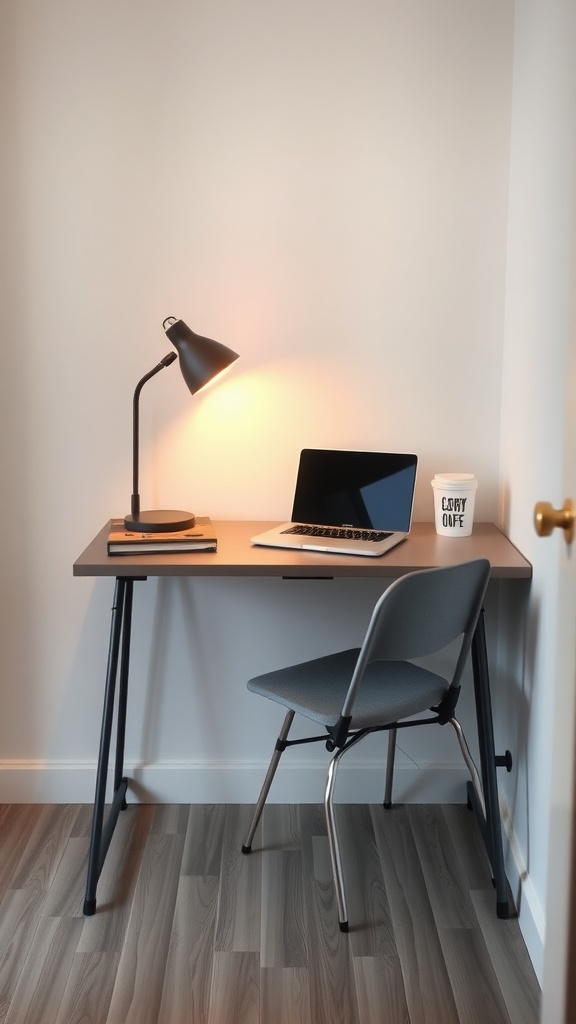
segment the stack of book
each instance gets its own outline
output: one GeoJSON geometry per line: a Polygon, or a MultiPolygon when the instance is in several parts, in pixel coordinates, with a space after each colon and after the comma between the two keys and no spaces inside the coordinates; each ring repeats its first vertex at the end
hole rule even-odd
{"type": "Polygon", "coordinates": [[[217,540],[210,517],[196,517],[195,527],[182,531],[163,533],[146,533],[125,529],[124,519],[113,519],[110,526],[107,544],[107,555],[125,555],[158,553],[163,554],[191,552],[215,552],[217,548],[217,540]]]}

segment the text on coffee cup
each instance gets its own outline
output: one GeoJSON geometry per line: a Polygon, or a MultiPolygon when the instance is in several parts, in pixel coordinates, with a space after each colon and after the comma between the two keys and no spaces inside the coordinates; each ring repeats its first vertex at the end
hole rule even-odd
{"type": "Polygon", "coordinates": [[[441,503],[442,511],[442,523],[444,527],[448,527],[465,528],[464,515],[467,498],[449,497],[442,497],[441,503]]]}
{"type": "Polygon", "coordinates": [[[453,512],[464,512],[468,498],[450,497],[442,497],[442,504],[441,502],[442,511],[453,512]]]}

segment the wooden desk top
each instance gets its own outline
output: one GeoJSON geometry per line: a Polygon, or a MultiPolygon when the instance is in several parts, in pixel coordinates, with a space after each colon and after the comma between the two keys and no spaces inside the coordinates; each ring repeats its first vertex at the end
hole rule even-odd
{"type": "Polygon", "coordinates": [[[413,570],[457,563],[480,557],[487,557],[492,565],[491,578],[531,578],[532,566],[497,527],[490,523],[475,523],[472,536],[465,538],[448,538],[437,535],[433,523],[415,523],[407,539],[380,558],[341,556],[251,545],[249,538],[276,524],[268,521],[222,521],[214,522],[218,540],[218,551],[163,555],[159,554],[107,556],[106,545],[109,527],[108,522],[72,566],[74,576],[104,577],[167,576],[339,578],[395,578],[413,570]]]}

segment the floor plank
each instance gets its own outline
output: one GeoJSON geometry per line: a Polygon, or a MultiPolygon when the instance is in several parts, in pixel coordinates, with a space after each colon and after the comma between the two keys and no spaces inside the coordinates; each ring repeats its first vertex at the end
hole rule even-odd
{"type": "Polygon", "coordinates": [[[535,981],[533,968],[528,958],[516,920],[498,920],[494,914],[494,891],[479,890],[470,892],[484,938],[484,943],[493,965],[512,1024],[538,1024],[540,1006],[539,991],[535,981]]]}
{"type": "Polygon", "coordinates": [[[445,819],[434,811],[434,807],[407,806],[406,813],[416,846],[437,928],[470,929],[477,928],[478,924],[463,871],[445,819]]]}
{"type": "Polygon", "coordinates": [[[38,926],[47,894],[30,890],[9,890],[0,904],[0,1024],[4,1022],[10,1008],[19,979],[24,972],[25,966],[38,926]]]}
{"type": "Polygon", "coordinates": [[[183,875],[219,877],[221,865],[223,836],[226,812],[226,805],[193,805],[189,810],[184,851],[181,871],[183,875]]]}
{"type": "Polygon", "coordinates": [[[466,1021],[470,1024],[486,1024],[486,1021],[498,1021],[504,1024],[509,1024],[509,1017],[504,999],[488,952],[479,929],[464,928],[466,929],[447,928],[440,931],[440,939],[457,1008],[460,1021],[466,1021]]]}
{"type": "Polygon", "coordinates": [[[94,916],[86,918],[78,952],[101,952],[105,953],[122,952],[144,852],[150,833],[154,809],[150,806],[130,806],[119,817],[115,832],[100,877],[97,893],[97,910],[94,916]]]}
{"type": "Polygon", "coordinates": [[[385,1021],[397,1024],[411,1024],[399,962],[397,955],[391,960],[384,957],[354,957],[354,968],[360,1021],[364,1024],[381,1024],[385,1021]]]}
{"type": "Polygon", "coordinates": [[[241,849],[254,809],[244,805],[229,805],[224,824],[219,910],[215,944],[216,952],[256,952],[260,950],[261,916],[261,875],[262,859],[260,855],[243,855],[241,849]]]}
{"type": "Polygon", "coordinates": [[[47,894],[44,910],[45,916],[50,916],[67,918],[74,917],[83,918],[82,912],[84,899],[86,878],[86,868],[89,846],[89,840],[83,837],[77,837],[68,839],[47,894]]]}
{"type": "Polygon", "coordinates": [[[183,835],[151,835],[145,849],[117,974],[108,1017],[109,1024],[156,1024],[162,995],[184,843],[183,835]]]}
{"type": "Polygon", "coordinates": [[[298,850],[266,850],[262,856],[262,893],[260,957],[261,968],[295,968],[308,966],[308,950],[303,893],[303,878],[302,855],[298,850]]]}
{"type": "Polygon", "coordinates": [[[6,1024],[55,1024],[75,955],[83,922],[78,919],[41,918],[22,971],[19,977],[5,1020],[6,1024]]]}
{"type": "Polygon", "coordinates": [[[158,1024],[205,1024],[208,1020],[214,949],[214,941],[219,890],[219,879],[215,876],[199,876],[185,875],[180,878],[158,1020],[158,1024]]]}
{"type": "Polygon", "coordinates": [[[106,1024],[116,975],[120,958],[118,953],[76,953],[72,961],[72,965],[55,1024],[106,1024]]]}
{"type": "Polygon", "coordinates": [[[260,1024],[260,974],[258,953],[253,952],[217,951],[214,956],[214,961],[209,1012],[207,1024],[260,1024]]]}
{"type": "Polygon", "coordinates": [[[348,936],[339,930],[337,907],[331,869],[328,839],[324,836],[311,836],[305,844],[305,897],[307,912],[310,973],[310,994],[312,1019],[320,1024],[354,1024],[359,1020],[352,957],[348,936]]]}
{"type": "Polygon", "coordinates": [[[381,856],[399,956],[401,963],[411,1024],[459,1024],[459,1017],[451,986],[417,849],[405,809],[397,806],[382,814],[382,808],[376,807],[373,814],[376,837],[381,856]]]}
{"type": "Polygon", "coordinates": [[[396,946],[389,902],[385,886],[382,865],[376,841],[370,809],[367,805],[339,805],[336,810],[345,883],[349,923],[349,943],[353,957],[372,957],[383,956],[395,960],[399,972],[400,966],[396,946]]]}
{"type": "Polygon", "coordinates": [[[23,857],[27,846],[33,842],[32,836],[37,837],[36,826],[44,810],[43,805],[11,805],[5,807],[2,823],[2,841],[0,845],[0,899],[9,889],[19,888],[15,883],[17,869],[23,857]]]}
{"type": "Polygon", "coordinates": [[[310,976],[307,969],[295,967],[266,967],[260,971],[260,1005],[261,1009],[260,1024],[317,1024],[311,1015],[310,994],[310,976]]]}
{"type": "Polygon", "coordinates": [[[12,889],[35,888],[46,891],[51,885],[77,816],[77,807],[68,805],[45,806],[41,809],[27,843],[23,851],[11,884],[12,889]]]}

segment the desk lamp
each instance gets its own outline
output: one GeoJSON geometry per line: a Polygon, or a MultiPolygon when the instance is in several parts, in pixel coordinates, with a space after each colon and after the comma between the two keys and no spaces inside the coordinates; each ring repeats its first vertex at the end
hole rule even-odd
{"type": "Polygon", "coordinates": [[[158,510],[140,511],[140,497],[138,492],[139,454],[139,399],[142,388],[148,380],[179,357],[182,374],[191,394],[195,394],[230,366],[239,357],[236,353],[220,343],[196,334],[181,320],[170,316],[162,322],[165,332],[177,351],[168,354],[137,383],[133,398],[133,490],[131,498],[131,513],[124,518],[125,529],[141,532],[173,532],[189,529],[195,525],[195,514],[179,510],[158,510]]]}

